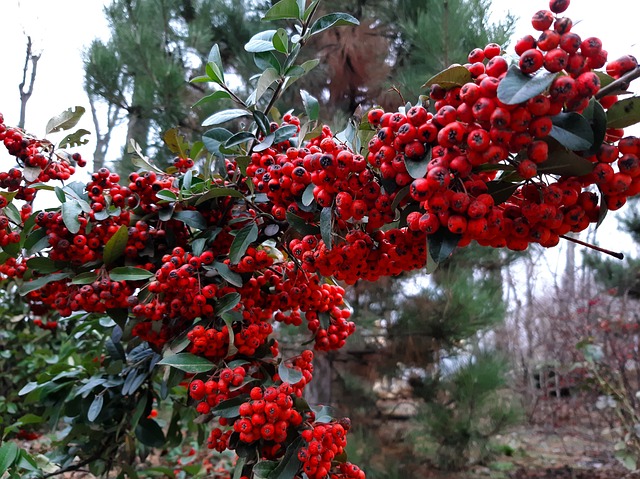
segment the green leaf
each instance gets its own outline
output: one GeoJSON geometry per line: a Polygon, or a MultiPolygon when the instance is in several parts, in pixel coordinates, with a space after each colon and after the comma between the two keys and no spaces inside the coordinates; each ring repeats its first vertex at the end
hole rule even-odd
{"type": "Polygon", "coordinates": [[[171,190],[166,189],[162,189],[164,190],[161,190],[156,193],[156,197],[160,200],[162,200],[172,202],[177,200],[177,196],[176,193],[171,190]]]}
{"type": "Polygon", "coordinates": [[[265,21],[271,21],[285,19],[301,19],[303,12],[300,11],[297,0],[281,0],[272,6],[266,13],[262,20],[265,21]]]}
{"type": "Polygon", "coordinates": [[[405,156],[405,164],[407,171],[412,178],[416,179],[423,178],[426,176],[428,164],[431,160],[432,156],[431,146],[430,148],[429,146],[424,156],[418,161],[410,159],[405,156]]]}
{"type": "Polygon", "coordinates": [[[19,447],[13,442],[5,442],[0,448],[0,476],[1,478],[4,474],[14,462],[18,456],[19,452],[19,447]]]}
{"type": "Polygon", "coordinates": [[[56,273],[41,277],[31,281],[23,283],[18,290],[20,295],[23,296],[42,287],[47,284],[52,282],[57,281],[68,278],[73,275],[70,273],[56,273]]]}
{"type": "Polygon", "coordinates": [[[214,198],[223,197],[231,197],[242,198],[243,194],[239,191],[231,188],[221,187],[215,187],[200,197],[198,199],[195,204],[196,206],[209,200],[214,198]]]}
{"type": "Polygon", "coordinates": [[[221,315],[227,312],[231,311],[239,304],[241,297],[239,293],[229,293],[224,296],[217,301],[215,310],[217,315],[221,315]]]}
{"type": "Polygon", "coordinates": [[[37,271],[42,274],[46,274],[53,273],[60,270],[64,265],[64,263],[56,262],[46,257],[36,257],[29,259],[26,263],[28,268],[37,271]]]}
{"type": "Polygon", "coordinates": [[[174,355],[165,357],[156,364],[161,365],[167,365],[188,373],[196,374],[199,373],[204,373],[212,370],[216,366],[212,362],[202,357],[197,356],[190,353],[179,353],[174,355]]]}
{"type": "Polygon", "coordinates": [[[212,93],[203,97],[193,104],[193,107],[197,107],[209,102],[220,99],[228,99],[232,96],[226,91],[219,90],[212,93]]]}
{"type": "Polygon", "coordinates": [[[244,227],[238,231],[230,247],[229,256],[231,264],[236,264],[241,260],[247,249],[251,244],[257,240],[259,231],[257,224],[254,222],[244,227]]]}
{"type": "Polygon", "coordinates": [[[223,123],[245,116],[251,116],[251,112],[247,110],[243,109],[226,109],[216,113],[208,117],[202,124],[202,126],[211,126],[223,123]]]}
{"type": "Polygon", "coordinates": [[[160,448],[165,445],[165,437],[161,427],[160,427],[156,421],[148,418],[145,418],[140,420],[135,429],[136,438],[142,443],[148,446],[160,448]]]}
{"type": "Polygon", "coordinates": [[[301,200],[303,205],[305,206],[309,206],[313,203],[314,199],[314,194],[313,194],[315,186],[313,183],[310,183],[305,189],[302,195],[302,199],[301,200]]]}
{"type": "Polygon", "coordinates": [[[255,464],[252,470],[253,476],[256,479],[267,479],[270,473],[280,464],[276,461],[266,460],[261,460],[255,464]]]}
{"type": "Polygon", "coordinates": [[[220,52],[218,44],[214,44],[211,49],[208,56],[207,62],[212,63],[216,66],[221,75],[221,80],[224,81],[223,73],[224,69],[220,52]]]}
{"type": "Polygon", "coordinates": [[[128,229],[126,225],[121,225],[114,235],[109,240],[104,247],[103,256],[103,261],[106,266],[111,264],[123,255],[128,241],[128,229]]]}
{"type": "Polygon", "coordinates": [[[557,140],[560,144],[569,149],[575,151],[582,151],[590,149],[594,143],[594,133],[588,120],[583,116],[575,112],[564,112],[552,117],[553,126],[549,136],[557,140]]]}
{"type": "Polygon", "coordinates": [[[595,164],[588,160],[567,149],[561,145],[555,142],[549,143],[549,155],[547,160],[541,164],[537,165],[539,173],[574,176],[581,176],[589,174],[593,171],[595,164]]]}
{"type": "Polygon", "coordinates": [[[77,147],[89,143],[89,139],[82,138],[86,135],[90,135],[91,134],[88,130],[84,129],[80,129],[64,137],[57,147],[63,149],[69,147],[77,147]]]}
{"type": "Polygon", "coordinates": [[[67,130],[74,127],[78,122],[86,110],[81,106],[75,106],[68,109],[50,119],[47,124],[46,129],[46,134],[57,132],[63,130],[67,130]]]}
{"type": "Polygon", "coordinates": [[[302,462],[298,458],[298,451],[303,445],[304,440],[300,437],[297,437],[287,448],[285,454],[276,468],[268,475],[268,479],[294,479],[294,478],[302,466],[302,462]]]}
{"type": "Polygon", "coordinates": [[[181,211],[174,212],[172,217],[177,220],[181,221],[187,225],[200,230],[204,230],[208,227],[207,222],[203,215],[199,212],[195,210],[185,210],[181,211]]]}
{"type": "Polygon", "coordinates": [[[223,73],[216,64],[212,62],[210,62],[205,65],[205,71],[209,79],[214,82],[220,84],[224,84],[223,73]]]}
{"type": "Polygon", "coordinates": [[[596,153],[603,142],[606,134],[607,124],[607,114],[601,104],[594,98],[592,98],[589,103],[588,107],[583,111],[583,115],[590,123],[593,133],[594,140],[591,148],[587,152],[588,155],[592,155],[596,153]]]}
{"type": "Polygon", "coordinates": [[[499,100],[506,104],[518,104],[526,101],[538,95],[546,90],[551,84],[558,74],[557,73],[541,72],[533,76],[524,75],[516,65],[512,65],[505,76],[498,85],[497,94],[499,100]]]}
{"type": "Polygon", "coordinates": [[[293,137],[297,132],[297,126],[293,125],[284,125],[277,129],[274,133],[274,144],[277,144],[281,142],[289,139],[293,137]]]}
{"type": "Polygon", "coordinates": [[[359,25],[359,21],[354,17],[345,13],[331,13],[321,17],[314,22],[310,30],[310,35],[314,35],[334,26],[343,26],[348,25],[355,26],[359,25]]]}
{"type": "Polygon", "coordinates": [[[640,97],[636,96],[624,99],[618,101],[609,108],[606,114],[607,116],[607,128],[625,128],[629,126],[637,124],[640,120],[640,97]]]}
{"type": "Polygon", "coordinates": [[[502,204],[509,199],[518,188],[520,186],[519,183],[514,183],[503,181],[496,180],[487,182],[488,192],[493,198],[496,205],[502,204]]]}
{"type": "Polygon", "coordinates": [[[94,422],[100,413],[102,409],[104,401],[104,397],[103,394],[97,394],[94,398],[90,406],[87,414],[87,418],[90,422],[94,422]]]}
{"type": "Polygon", "coordinates": [[[286,216],[287,221],[291,227],[299,233],[303,235],[309,234],[314,235],[320,234],[320,230],[319,226],[313,225],[307,221],[291,212],[287,211],[286,216]]]}
{"type": "Polygon", "coordinates": [[[61,209],[63,221],[68,230],[73,234],[78,233],[81,225],[77,217],[82,213],[82,208],[78,201],[67,201],[61,204],[61,209]]]}
{"type": "Polygon", "coordinates": [[[283,28],[279,28],[273,37],[272,42],[275,49],[280,52],[286,54],[288,51],[288,37],[287,33],[283,28]]]}
{"type": "Polygon", "coordinates": [[[325,207],[321,210],[320,217],[320,230],[323,241],[328,249],[331,250],[332,246],[332,211],[331,207],[325,207]]]}
{"type": "Polygon", "coordinates": [[[109,276],[112,281],[132,281],[143,280],[151,278],[155,276],[153,273],[144,269],[136,267],[130,266],[125,266],[123,267],[117,267],[109,271],[109,276]]]}
{"type": "Polygon", "coordinates": [[[290,384],[295,384],[303,378],[303,374],[299,370],[286,367],[284,362],[280,362],[278,369],[278,374],[282,382],[286,382],[290,384]]]}
{"type": "Polygon", "coordinates": [[[24,247],[27,251],[27,254],[30,255],[40,251],[45,247],[49,246],[48,239],[45,229],[41,228],[31,232],[27,237],[24,243],[24,247]]]}
{"type": "Polygon", "coordinates": [[[220,154],[220,148],[227,140],[233,136],[232,132],[226,129],[222,128],[214,128],[209,130],[204,133],[202,139],[205,146],[208,151],[213,154],[220,154]]]}
{"type": "Polygon", "coordinates": [[[246,402],[249,398],[247,394],[242,394],[242,395],[223,401],[216,406],[211,409],[211,412],[215,415],[219,417],[229,418],[233,418],[239,416],[239,411],[240,405],[246,402]]]}
{"type": "Polygon", "coordinates": [[[441,228],[435,233],[428,236],[428,253],[436,263],[440,263],[448,258],[456,248],[461,237],[461,235],[452,233],[446,228],[441,228]]]}
{"type": "Polygon", "coordinates": [[[318,120],[319,115],[319,103],[317,99],[310,94],[305,90],[300,90],[300,93],[305,111],[308,117],[312,121],[318,120]]]}
{"type": "Polygon", "coordinates": [[[243,282],[242,278],[237,272],[231,271],[227,264],[215,261],[213,265],[222,278],[232,285],[239,287],[243,287],[243,282]]]}
{"type": "Polygon", "coordinates": [[[594,71],[594,72],[598,77],[600,81],[600,88],[603,88],[608,85],[614,81],[615,81],[615,78],[603,72],[599,71],[594,71]]]}
{"type": "Polygon", "coordinates": [[[472,80],[472,76],[468,69],[460,65],[454,65],[435,75],[428,79],[426,83],[422,85],[422,88],[427,88],[434,84],[436,84],[447,90],[455,87],[464,85],[472,80]]]}
{"type": "Polygon", "coordinates": [[[275,51],[269,51],[267,52],[259,52],[253,54],[253,61],[260,71],[264,71],[268,68],[274,68],[277,72],[282,72],[282,66],[277,56],[275,51]]]}
{"type": "Polygon", "coordinates": [[[253,151],[255,152],[259,152],[263,151],[267,149],[273,145],[275,138],[275,133],[271,133],[265,137],[261,142],[254,146],[253,151]]]}
{"type": "Polygon", "coordinates": [[[232,136],[225,142],[224,147],[229,148],[245,143],[248,141],[255,140],[255,136],[251,132],[245,131],[240,131],[232,136]]]}
{"type": "Polygon", "coordinates": [[[279,73],[273,68],[267,68],[261,75],[258,81],[253,97],[253,103],[257,102],[274,82],[279,79],[279,73]]]}
{"type": "Polygon", "coordinates": [[[277,30],[267,30],[258,33],[254,35],[244,47],[247,52],[254,53],[265,52],[275,50],[272,40],[277,30]]]}
{"type": "Polygon", "coordinates": [[[270,132],[270,122],[266,115],[262,112],[258,110],[253,112],[253,116],[260,131],[264,135],[268,135],[270,132]]]}

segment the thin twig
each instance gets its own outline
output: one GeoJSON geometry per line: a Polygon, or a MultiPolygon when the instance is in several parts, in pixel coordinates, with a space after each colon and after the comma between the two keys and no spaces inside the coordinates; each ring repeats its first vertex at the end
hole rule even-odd
{"type": "Polygon", "coordinates": [[[623,90],[627,90],[627,89],[632,81],[640,77],[640,66],[626,73],[622,76],[611,83],[600,89],[595,96],[596,99],[600,99],[617,91],[623,90]]]}
{"type": "Polygon", "coordinates": [[[612,256],[620,260],[624,259],[624,253],[616,252],[599,247],[590,243],[584,242],[575,238],[570,237],[565,235],[560,235],[560,237],[571,242],[587,247],[596,251],[604,253],[612,256]]]}

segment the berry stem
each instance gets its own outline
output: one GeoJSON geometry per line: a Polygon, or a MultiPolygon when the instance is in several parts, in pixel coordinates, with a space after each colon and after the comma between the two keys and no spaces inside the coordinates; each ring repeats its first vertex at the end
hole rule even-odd
{"type": "Polygon", "coordinates": [[[596,99],[600,99],[607,95],[614,94],[614,92],[627,89],[632,81],[640,77],[640,65],[633,70],[626,73],[619,78],[599,90],[595,97],[596,99]]]}
{"type": "Polygon", "coordinates": [[[624,259],[624,253],[616,252],[599,247],[590,243],[584,242],[575,238],[564,235],[560,235],[561,238],[592,249],[596,251],[604,253],[612,256],[620,260],[624,259]]]}

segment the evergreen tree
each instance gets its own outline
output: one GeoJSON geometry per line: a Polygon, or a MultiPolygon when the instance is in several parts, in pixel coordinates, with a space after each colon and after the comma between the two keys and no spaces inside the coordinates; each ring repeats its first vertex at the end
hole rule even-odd
{"type": "MultiPolygon", "coordinates": [[[[110,134],[119,116],[124,116],[127,123],[127,144],[134,139],[145,153],[161,144],[162,134],[169,129],[177,126],[185,133],[200,132],[199,116],[189,108],[205,92],[197,85],[190,84],[188,80],[201,70],[212,45],[218,43],[224,63],[246,83],[252,65],[251,56],[244,52],[243,46],[260,27],[259,12],[266,8],[265,2],[251,2],[250,8],[246,0],[115,0],[104,10],[111,28],[111,37],[106,43],[96,39],[85,54],[85,88],[95,109],[95,102],[105,103],[108,107],[107,122],[96,149],[96,168],[103,165],[110,134]]],[[[118,165],[121,171],[132,171],[132,165],[118,165]]],[[[97,131],[100,127],[98,115],[93,113],[97,131]]]]}

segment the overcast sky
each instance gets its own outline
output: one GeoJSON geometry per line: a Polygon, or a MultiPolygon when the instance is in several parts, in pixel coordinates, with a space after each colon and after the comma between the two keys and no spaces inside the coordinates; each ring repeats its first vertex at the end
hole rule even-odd
{"type": "MultiPolygon", "coordinates": [[[[106,0],[0,0],[2,7],[0,18],[0,31],[3,39],[2,62],[0,78],[0,111],[4,114],[7,125],[18,123],[20,103],[18,89],[23,69],[27,34],[32,37],[35,51],[41,53],[34,93],[28,104],[26,129],[37,135],[43,135],[47,119],[69,107],[80,104],[89,110],[88,101],[83,89],[82,51],[95,37],[108,38],[108,27],[102,11],[106,0]]],[[[611,60],[628,53],[640,58],[640,37],[637,12],[637,0],[574,0],[565,14],[575,22],[573,30],[584,38],[591,36],[600,36],[611,60]]],[[[548,8],[547,1],[529,0],[493,0],[493,14],[495,19],[501,19],[508,10],[518,17],[514,40],[533,32],[529,20],[537,10],[548,8]]],[[[79,126],[93,132],[94,128],[88,113],[79,126]]],[[[89,158],[93,150],[93,139],[81,152],[89,158]]],[[[120,148],[111,147],[109,158],[113,158],[120,148]]]]}

